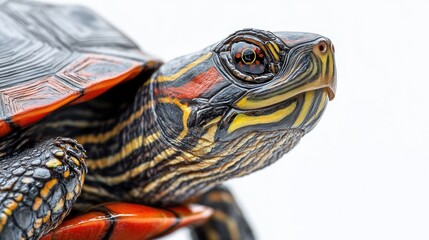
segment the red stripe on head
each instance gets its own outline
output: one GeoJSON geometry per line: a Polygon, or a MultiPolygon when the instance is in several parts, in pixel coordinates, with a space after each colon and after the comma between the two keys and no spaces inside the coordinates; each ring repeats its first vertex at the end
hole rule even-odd
{"type": "Polygon", "coordinates": [[[196,98],[200,96],[204,93],[209,91],[218,83],[224,79],[217,70],[213,66],[205,72],[200,74],[195,77],[190,81],[182,86],[176,87],[170,87],[162,89],[159,93],[182,99],[189,99],[196,98]]]}

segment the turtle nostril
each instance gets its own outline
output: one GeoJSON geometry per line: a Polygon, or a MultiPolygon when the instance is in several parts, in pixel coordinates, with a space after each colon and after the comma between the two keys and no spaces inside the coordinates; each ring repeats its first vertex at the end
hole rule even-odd
{"type": "Polygon", "coordinates": [[[326,53],[328,46],[326,42],[325,41],[321,41],[318,46],[319,51],[322,53],[326,53]]]}

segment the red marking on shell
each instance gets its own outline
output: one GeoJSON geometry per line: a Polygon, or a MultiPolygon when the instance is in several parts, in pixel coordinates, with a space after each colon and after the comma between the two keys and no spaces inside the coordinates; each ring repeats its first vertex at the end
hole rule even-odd
{"type": "Polygon", "coordinates": [[[66,68],[61,71],[58,75],[67,79],[73,82],[84,90],[84,95],[75,101],[75,103],[88,101],[100,95],[114,86],[122,82],[124,82],[133,78],[142,71],[142,67],[141,63],[127,59],[92,54],[88,54],[71,64],[66,68]]]}
{"type": "Polygon", "coordinates": [[[149,61],[143,67],[141,62],[115,57],[93,54],[85,54],[58,72],[57,75],[43,77],[34,81],[14,86],[0,90],[0,97],[6,106],[3,110],[5,114],[0,117],[0,137],[8,134],[11,130],[7,123],[2,123],[7,118],[11,118],[12,122],[22,127],[24,127],[34,123],[53,111],[69,103],[87,101],[103,93],[114,86],[120,83],[131,79],[141,72],[144,67],[151,68],[150,64],[155,61],[149,61]],[[71,84],[65,84],[64,79],[79,87],[71,87],[71,84]],[[84,95],[81,94],[81,89],[84,89],[84,95]]]}
{"type": "Polygon", "coordinates": [[[199,97],[203,93],[211,90],[214,86],[220,82],[223,78],[217,70],[213,67],[205,72],[200,74],[195,77],[190,81],[183,85],[179,87],[169,87],[161,89],[159,93],[182,99],[190,99],[199,97]]]}
{"type": "Polygon", "coordinates": [[[11,118],[14,123],[23,127],[31,124],[39,120],[51,112],[59,108],[77,98],[80,94],[79,89],[70,87],[54,76],[49,76],[26,84],[14,86],[3,90],[1,96],[4,102],[8,103],[7,113],[11,118]]]}

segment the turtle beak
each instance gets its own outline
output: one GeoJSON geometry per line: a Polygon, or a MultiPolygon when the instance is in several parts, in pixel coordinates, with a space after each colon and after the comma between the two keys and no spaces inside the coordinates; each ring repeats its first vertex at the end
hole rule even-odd
{"type": "Polygon", "coordinates": [[[335,98],[337,77],[334,56],[335,50],[334,46],[330,40],[326,38],[318,39],[318,43],[313,47],[313,51],[321,60],[322,69],[320,78],[313,83],[309,85],[309,90],[313,90],[310,85],[315,85],[315,89],[324,88],[327,92],[330,100],[333,100],[335,98]]]}
{"type": "Polygon", "coordinates": [[[314,54],[320,58],[325,68],[324,71],[322,69],[322,75],[318,81],[308,86],[308,89],[303,89],[304,91],[309,90],[314,90],[320,88],[325,88],[331,101],[335,98],[337,77],[334,57],[335,53],[335,49],[333,44],[330,39],[317,34],[310,33],[294,32],[276,32],[275,34],[280,37],[280,38],[288,47],[292,49],[300,45],[313,42],[315,43],[313,49],[314,54]]]}
{"type": "Polygon", "coordinates": [[[329,99],[332,100],[335,98],[336,91],[337,77],[335,63],[335,49],[333,44],[330,40],[326,38],[318,39],[318,43],[314,46],[313,51],[321,60],[322,64],[322,71],[321,76],[319,80],[320,82],[315,81],[315,84],[325,89],[328,93],[329,99]]]}
{"type": "Polygon", "coordinates": [[[234,104],[237,109],[246,110],[259,109],[274,106],[307,92],[322,89],[326,92],[330,100],[334,99],[336,90],[336,71],[334,55],[334,47],[332,43],[328,38],[315,34],[307,33],[281,32],[275,34],[284,42],[289,49],[284,65],[277,77],[270,82],[259,88],[251,90],[234,104]]]}

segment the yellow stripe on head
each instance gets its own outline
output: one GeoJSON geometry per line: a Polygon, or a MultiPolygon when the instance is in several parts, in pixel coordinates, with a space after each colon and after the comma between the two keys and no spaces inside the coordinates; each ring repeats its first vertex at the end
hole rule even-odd
{"type": "Polygon", "coordinates": [[[249,126],[261,124],[275,123],[283,119],[289,115],[295,110],[297,104],[298,103],[294,102],[293,103],[288,106],[288,107],[278,110],[277,111],[267,115],[257,116],[252,116],[244,114],[238,114],[234,119],[230,125],[228,129],[228,133],[231,133],[238,129],[249,126]]]}
{"type": "Polygon", "coordinates": [[[328,93],[325,91],[327,90],[323,91],[320,102],[315,114],[307,121],[305,125],[306,127],[318,116],[319,116],[320,113],[324,107],[326,103],[328,97],[328,93]]]}
{"type": "Polygon", "coordinates": [[[270,42],[267,44],[272,54],[276,61],[279,61],[280,59],[278,53],[279,53],[277,44],[274,43],[274,42],[270,42]]]}
{"type": "MultiPolygon", "coordinates": [[[[291,89],[282,93],[278,93],[272,97],[259,100],[254,97],[250,98],[250,97],[245,96],[236,103],[236,105],[239,109],[248,110],[261,108],[268,107],[281,102],[285,101],[294,97],[300,94],[311,91],[327,87],[330,83],[330,78],[325,76],[321,75],[311,82],[304,84],[294,88],[290,87],[291,89]]],[[[318,69],[313,61],[312,67],[313,65],[314,67],[308,69],[309,73],[308,78],[312,78],[317,75],[318,69]]],[[[303,79],[297,78],[300,82],[303,79]]],[[[323,65],[322,68],[326,68],[323,65]]],[[[315,59],[312,60],[315,61],[315,59]]]]}
{"type": "Polygon", "coordinates": [[[281,52],[280,51],[279,47],[275,42],[271,42],[271,43],[274,47],[277,53],[281,52]]]}
{"type": "Polygon", "coordinates": [[[159,102],[162,103],[168,103],[173,104],[180,108],[182,112],[183,116],[182,114],[183,129],[176,139],[176,141],[180,141],[179,142],[187,135],[189,130],[188,127],[188,120],[191,113],[191,109],[192,108],[188,107],[187,103],[182,103],[178,100],[179,99],[166,97],[167,98],[163,98],[159,99],[159,102]]]}
{"type": "Polygon", "coordinates": [[[314,99],[315,91],[308,91],[310,92],[306,92],[304,96],[304,103],[299,114],[292,127],[295,128],[299,126],[303,123],[309,112],[310,108],[312,105],[314,99]]]}
{"type": "Polygon", "coordinates": [[[176,80],[178,78],[193,68],[197,65],[211,57],[212,53],[213,52],[208,52],[208,53],[199,58],[186,66],[175,73],[171,75],[167,76],[160,75],[155,79],[159,82],[168,82],[176,80]]]}

